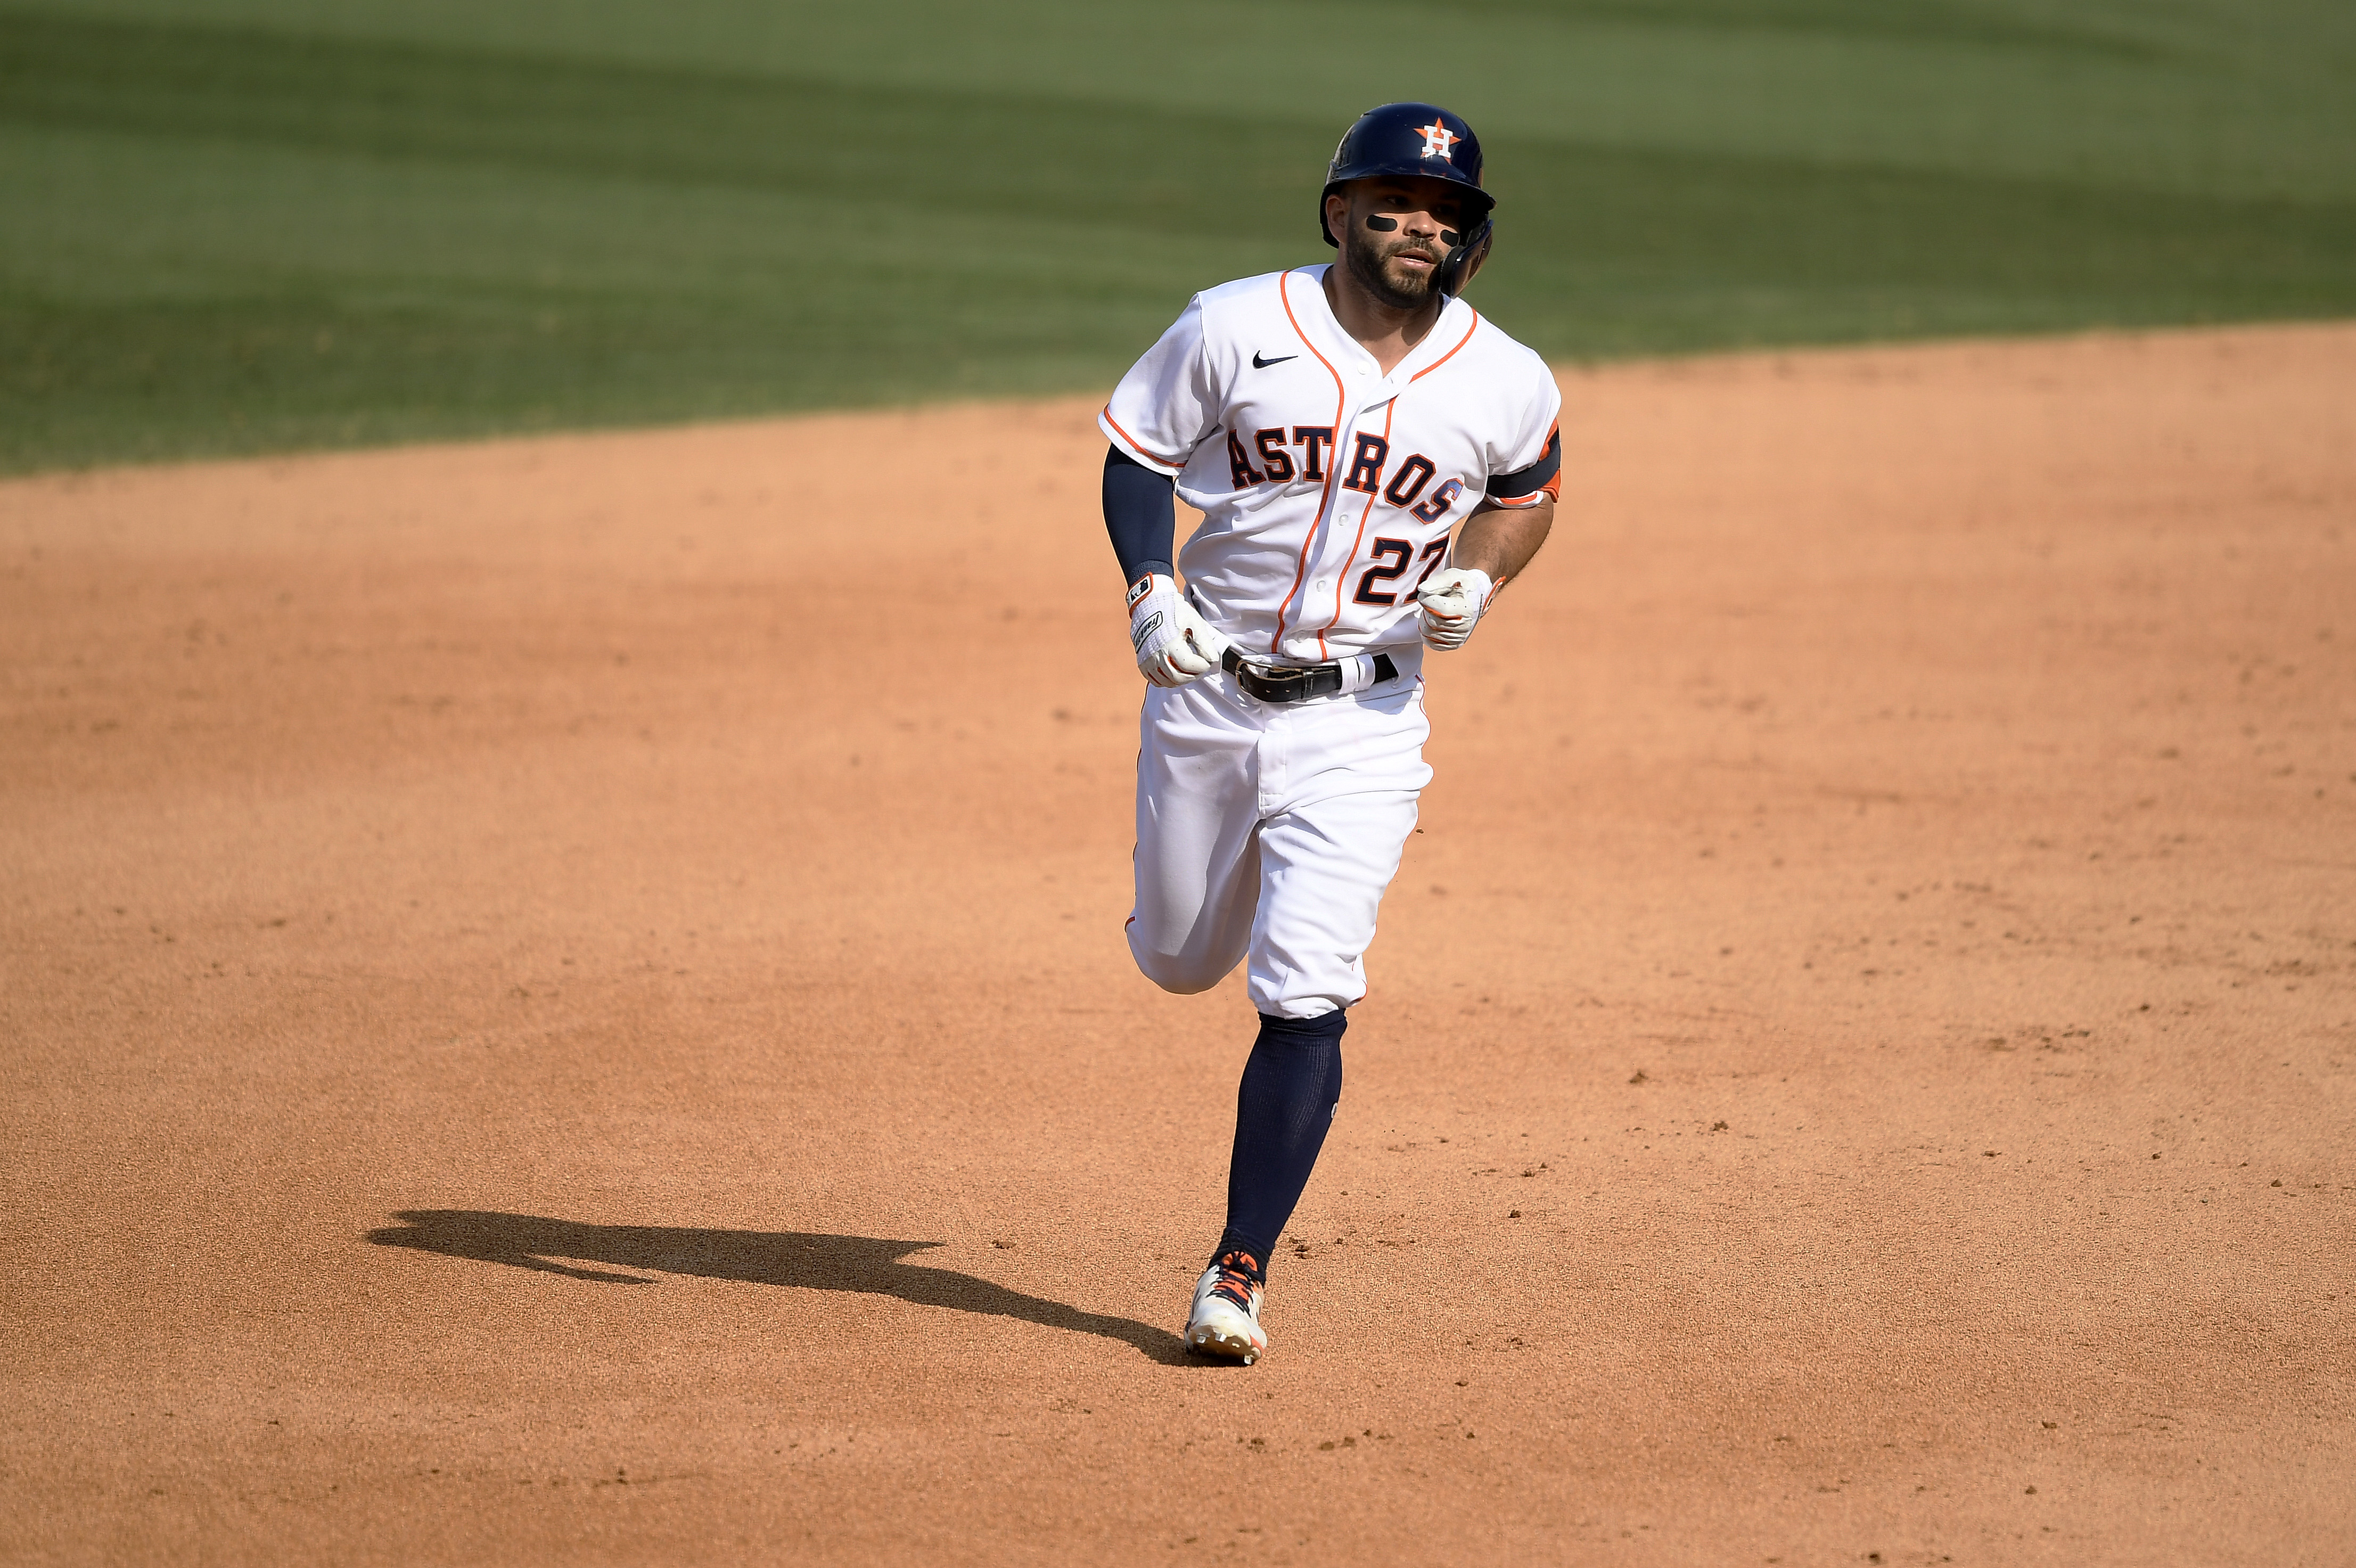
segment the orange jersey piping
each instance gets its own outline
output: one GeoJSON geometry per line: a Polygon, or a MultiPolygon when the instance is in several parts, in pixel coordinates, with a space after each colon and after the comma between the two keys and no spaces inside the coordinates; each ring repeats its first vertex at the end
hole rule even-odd
{"type": "Polygon", "coordinates": [[[1477,329],[1481,320],[1477,310],[1468,305],[1468,309],[1472,311],[1473,320],[1462,338],[1445,354],[1432,363],[1410,377],[1410,384],[1442,366],[1462,349],[1477,329]]]}
{"type": "Polygon", "coordinates": [[[1162,457],[1140,443],[1124,429],[1111,414],[1110,406],[1108,402],[1100,416],[1135,453],[1174,469],[1183,470],[1185,460],[1162,457]]]}
{"type": "Polygon", "coordinates": [[[1337,371],[1301,329],[1290,304],[1288,284],[1291,272],[1280,274],[1280,298],[1290,326],[1304,345],[1333,379],[1337,394],[1333,447],[1330,449],[1325,482],[1321,491],[1320,506],[1300,549],[1294,582],[1280,607],[1270,654],[1280,658],[1290,609],[1299,593],[1305,575],[1307,554],[1325,518],[1340,468],[1340,440],[1347,392],[1337,371]]]}
{"type": "MultiPolygon", "coordinates": [[[[1358,548],[1362,544],[1373,507],[1381,498],[1378,482],[1362,512],[1357,532],[1343,570],[1337,574],[1333,614],[1327,626],[1317,633],[1321,657],[1328,660],[1332,658],[1325,635],[1336,627],[1343,611],[1342,596],[1346,582],[1349,566],[1356,564],[1358,548]]],[[[1393,416],[1399,398],[1394,395],[1387,407],[1383,438],[1387,448],[1393,416]]]]}

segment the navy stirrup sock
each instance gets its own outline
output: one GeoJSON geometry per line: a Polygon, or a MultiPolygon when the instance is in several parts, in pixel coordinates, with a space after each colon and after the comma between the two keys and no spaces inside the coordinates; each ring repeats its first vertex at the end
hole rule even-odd
{"type": "Polygon", "coordinates": [[[1336,1110],[1343,1082],[1341,1039],[1346,1028],[1345,1009],[1339,1009],[1312,1019],[1292,1019],[1262,1015],[1260,1031],[1242,1076],[1229,1180],[1226,1224],[1214,1259],[1238,1266],[1256,1280],[1264,1280],[1267,1262],[1307,1183],[1336,1110]]]}

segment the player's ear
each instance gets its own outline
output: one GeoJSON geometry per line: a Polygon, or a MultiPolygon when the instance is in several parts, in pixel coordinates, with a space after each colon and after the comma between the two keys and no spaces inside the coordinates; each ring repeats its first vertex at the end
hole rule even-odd
{"type": "Polygon", "coordinates": [[[1338,244],[1346,239],[1349,210],[1349,202],[1345,194],[1336,193],[1326,197],[1324,202],[1324,220],[1329,236],[1338,244]]]}

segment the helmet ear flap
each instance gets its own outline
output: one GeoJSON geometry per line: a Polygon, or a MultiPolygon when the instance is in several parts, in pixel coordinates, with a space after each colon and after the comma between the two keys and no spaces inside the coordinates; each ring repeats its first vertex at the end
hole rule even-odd
{"type": "Polygon", "coordinates": [[[1494,231],[1493,220],[1484,217],[1477,229],[1451,252],[1441,265],[1434,282],[1435,290],[1451,296],[1461,295],[1485,260],[1491,246],[1494,231]]]}

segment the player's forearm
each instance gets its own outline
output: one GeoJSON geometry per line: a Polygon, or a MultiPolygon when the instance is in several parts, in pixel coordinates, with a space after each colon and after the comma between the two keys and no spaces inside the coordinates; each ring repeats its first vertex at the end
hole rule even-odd
{"type": "Polygon", "coordinates": [[[1136,462],[1116,446],[1108,446],[1102,479],[1102,504],[1107,528],[1127,583],[1134,583],[1151,572],[1174,576],[1174,481],[1136,462]]]}
{"type": "Polygon", "coordinates": [[[1483,508],[1462,524],[1450,561],[1456,567],[1482,571],[1499,585],[1521,574],[1547,537],[1555,514],[1555,502],[1549,499],[1526,509],[1483,508]]]}

